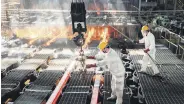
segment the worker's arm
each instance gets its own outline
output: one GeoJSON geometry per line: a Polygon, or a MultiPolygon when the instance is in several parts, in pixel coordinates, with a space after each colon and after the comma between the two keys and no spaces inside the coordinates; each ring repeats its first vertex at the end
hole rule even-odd
{"type": "Polygon", "coordinates": [[[143,38],[139,40],[139,43],[144,43],[145,42],[145,38],[143,38]]]}
{"type": "Polygon", "coordinates": [[[86,68],[99,67],[107,65],[107,61],[105,60],[100,60],[102,61],[97,61],[97,63],[93,64],[88,64],[87,63],[86,68]]]}
{"type": "Polygon", "coordinates": [[[102,61],[98,61],[96,64],[96,66],[101,67],[99,66],[104,66],[108,63],[107,62],[106,60],[100,60],[102,61]]]}
{"type": "Polygon", "coordinates": [[[87,59],[92,59],[101,60],[106,56],[101,52],[97,52],[99,53],[94,56],[86,56],[87,59]]]}
{"type": "Polygon", "coordinates": [[[100,52],[94,56],[87,56],[86,55],[87,59],[92,59],[101,60],[106,56],[101,52],[100,52]]]}

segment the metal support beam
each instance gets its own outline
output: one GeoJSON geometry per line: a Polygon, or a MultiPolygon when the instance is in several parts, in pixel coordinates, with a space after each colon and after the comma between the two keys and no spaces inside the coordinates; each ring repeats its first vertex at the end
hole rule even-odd
{"type": "Polygon", "coordinates": [[[176,11],[177,0],[174,0],[174,10],[173,15],[175,15],[176,11]]]}
{"type": "Polygon", "coordinates": [[[139,12],[138,16],[139,20],[141,19],[140,15],[141,9],[141,0],[139,0],[139,12]]]}
{"type": "Polygon", "coordinates": [[[139,0],[139,13],[140,15],[141,7],[141,0],[139,0]]]}

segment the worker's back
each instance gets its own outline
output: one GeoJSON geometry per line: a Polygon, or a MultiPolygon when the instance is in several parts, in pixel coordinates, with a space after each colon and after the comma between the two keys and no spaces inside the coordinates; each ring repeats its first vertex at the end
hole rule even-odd
{"type": "Polygon", "coordinates": [[[105,58],[106,61],[107,59],[107,64],[110,72],[112,73],[110,74],[117,76],[121,76],[125,74],[125,69],[119,56],[116,52],[115,50],[111,49],[110,50],[107,54],[105,58]]]}

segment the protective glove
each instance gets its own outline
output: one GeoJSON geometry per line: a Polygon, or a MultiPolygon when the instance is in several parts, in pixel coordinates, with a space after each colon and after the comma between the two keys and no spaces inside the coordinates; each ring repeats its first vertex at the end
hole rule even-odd
{"type": "Polygon", "coordinates": [[[89,64],[85,66],[87,67],[86,68],[98,67],[97,66],[96,64],[89,64]]]}
{"type": "Polygon", "coordinates": [[[144,52],[147,53],[148,53],[149,50],[150,52],[149,47],[148,49],[144,49],[144,52]]]}
{"type": "Polygon", "coordinates": [[[95,59],[95,56],[86,56],[87,59],[95,59]]]}

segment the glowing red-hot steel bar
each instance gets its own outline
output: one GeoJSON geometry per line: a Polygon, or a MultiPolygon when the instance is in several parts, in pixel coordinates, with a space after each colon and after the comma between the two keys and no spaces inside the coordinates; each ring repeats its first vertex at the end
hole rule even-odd
{"type": "Polygon", "coordinates": [[[94,86],[92,95],[91,102],[90,104],[97,104],[98,100],[99,89],[100,85],[101,77],[103,75],[98,74],[100,75],[96,75],[94,86]]]}
{"type": "Polygon", "coordinates": [[[56,104],[57,101],[62,92],[62,91],[66,84],[70,76],[70,72],[71,72],[75,65],[75,62],[77,61],[73,61],[69,66],[61,79],[55,89],[52,94],[48,100],[46,104],[56,104]]]}

